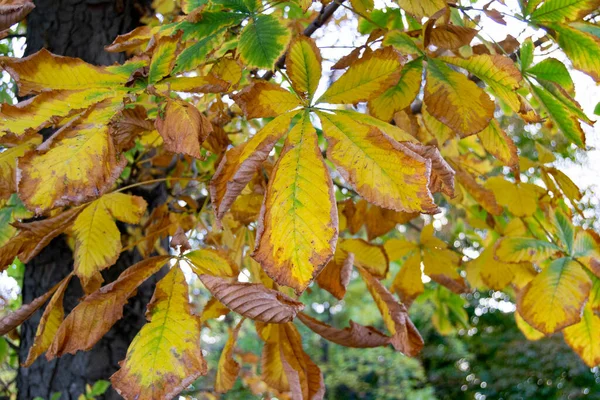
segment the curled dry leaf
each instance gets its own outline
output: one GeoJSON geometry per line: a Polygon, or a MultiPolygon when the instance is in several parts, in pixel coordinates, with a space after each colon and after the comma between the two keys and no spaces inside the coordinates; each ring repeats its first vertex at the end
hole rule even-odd
{"type": "Polygon", "coordinates": [[[21,262],[26,263],[32,259],[54,238],[64,231],[74,220],[82,210],[81,206],[67,210],[51,218],[25,223],[16,222],[12,224],[21,231],[8,241],[4,246],[0,248],[0,270],[3,270],[11,264],[15,257],[18,257],[21,262]]]}
{"type": "Polygon", "coordinates": [[[212,125],[208,119],[193,105],[185,101],[173,100],[168,100],[163,116],[159,115],[155,122],[156,128],[163,139],[165,148],[171,152],[185,154],[197,158],[201,157],[200,151],[201,145],[213,130],[212,125]]]}
{"type": "Polygon", "coordinates": [[[71,274],[60,282],[58,288],[50,300],[39,322],[33,343],[30,349],[26,360],[22,365],[28,367],[43,353],[49,348],[60,325],[63,321],[64,317],[64,312],[63,301],[64,295],[72,275],[71,274]]]}
{"type": "Polygon", "coordinates": [[[67,353],[73,354],[80,350],[85,351],[91,349],[98,340],[107,333],[114,323],[123,316],[123,308],[129,298],[133,296],[138,286],[155,273],[160,270],[171,256],[157,256],[142,261],[130,267],[121,274],[117,280],[101,288],[87,297],[74,308],[61,325],[57,332],[53,342],[47,352],[46,356],[49,360],[67,353]]]}
{"type": "Polygon", "coordinates": [[[187,250],[191,250],[191,246],[184,231],[180,226],[172,237],[170,243],[170,247],[174,249],[174,250],[178,250],[181,255],[187,250]]]}
{"type": "Polygon", "coordinates": [[[391,338],[371,326],[365,326],[349,321],[350,327],[339,329],[326,324],[302,312],[298,314],[298,318],[310,329],[327,340],[346,347],[361,348],[368,348],[385,346],[390,343],[391,338]]]}
{"type": "Polygon", "coordinates": [[[359,271],[367,286],[382,315],[384,323],[392,335],[390,342],[396,350],[400,351],[409,356],[416,356],[421,350],[424,344],[423,339],[409,317],[406,308],[396,300],[390,292],[375,278],[365,269],[359,267],[359,271]]]}
{"type": "Polygon", "coordinates": [[[328,291],[335,297],[340,300],[345,296],[347,286],[350,281],[352,269],[354,261],[354,253],[348,253],[338,248],[337,247],[334,256],[317,277],[316,281],[320,287],[328,291]]]}
{"type": "Polygon", "coordinates": [[[46,293],[27,304],[23,305],[17,310],[7,315],[0,320],[0,335],[5,335],[17,327],[33,315],[33,313],[43,306],[50,297],[60,288],[63,283],[67,282],[72,277],[70,275],[54,286],[46,293]]]}
{"type": "Polygon", "coordinates": [[[146,109],[141,106],[137,105],[133,108],[127,108],[120,111],[113,117],[109,123],[109,133],[113,140],[117,149],[120,151],[129,150],[134,144],[135,139],[142,134],[150,132],[154,130],[154,124],[148,119],[146,109]]]}
{"type": "Polygon", "coordinates": [[[231,282],[227,279],[215,276],[207,275],[199,275],[202,282],[217,300],[230,309],[243,316],[257,321],[271,323],[284,323],[293,320],[298,312],[304,308],[304,304],[295,300],[284,294],[275,290],[268,289],[262,284],[231,282]]]}
{"type": "Polygon", "coordinates": [[[455,172],[451,167],[444,159],[441,155],[437,147],[433,146],[426,146],[419,144],[405,142],[401,144],[423,157],[423,158],[431,160],[431,173],[430,177],[429,188],[432,193],[441,192],[451,197],[454,197],[454,178],[455,172]]]}
{"type": "Polygon", "coordinates": [[[218,363],[215,381],[215,391],[222,393],[228,392],[234,385],[240,370],[240,366],[238,362],[233,359],[233,354],[234,346],[238,336],[239,331],[244,320],[242,319],[236,326],[234,329],[229,329],[229,337],[223,349],[218,363]]]}
{"type": "Polygon", "coordinates": [[[24,19],[35,7],[34,2],[27,0],[3,0],[0,4],[0,31],[2,31],[9,28],[16,23],[24,19]]]}
{"type": "Polygon", "coordinates": [[[471,28],[454,25],[443,25],[432,28],[430,36],[430,43],[439,48],[454,50],[469,44],[477,34],[477,30],[471,28]]]}

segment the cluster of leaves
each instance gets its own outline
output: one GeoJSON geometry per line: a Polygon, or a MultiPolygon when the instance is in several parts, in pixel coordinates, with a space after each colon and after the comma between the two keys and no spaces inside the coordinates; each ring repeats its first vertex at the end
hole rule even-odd
{"type": "MultiPolygon", "coordinates": [[[[304,350],[295,319],[325,339],[348,348],[391,346],[410,357],[419,354],[424,342],[406,310],[425,291],[424,274],[437,286],[428,295],[437,308],[432,321],[440,332],[451,332],[464,318],[460,295],[473,287],[507,291],[516,298],[518,327],[532,340],[562,330],[566,341],[590,367],[600,363],[600,346],[594,335],[600,327],[600,236],[573,223],[573,216],[581,213],[582,193],[566,175],[551,165],[555,153],[572,145],[585,149],[584,124],[592,123],[574,99],[574,84],[565,65],[551,57],[535,63],[534,48],[550,40],[558,45],[576,68],[600,80],[600,34],[593,20],[598,1],[522,1],[521,19],[540,29],[542,39],[470,45],[479,31],[464,7],[444,0],[399,1],[392,7],[378,11],[370,1],[332,2],[314,12],[309,1],[272,2],[253,0],[181,0],[176,7],[156,2],[164,17],[117,38],[106,50],[132,54],[124,64],[100,67],[42,50],[24,59],[0,58],[0,66],[17,82],[20,96],[33,96],[17,104],[3,104],[0,110],[0,202],[0,267],[5,270],[16,258],[26,264],[58,235],[67,234],[74,251],[74,271],[46,294],[0,320],[0,334],[9,333],[47,303],[25,366],[45,353],[47,359],[90,349],[122,315],[124,306],[142,282],[169,264],[171,269],[158,283],[147,313],[147,323],[132,342],[118,372],[111,377],[112,386],[126,399],[170,399],[208,370],[200,346],[200,331],[207,321],[233,312],[241,317],[229,335],[216,372],[215,390],[226,393],[234,384],[241,367],[234,357],[238,331],[250,319],[263,343],[261,378],[271,392],[296,399],[322,399],[325,389],[320,369],[304,350]],[[383,330],[349,321],[346,329],[330,325],[303,311],[302,293],[320,288],[343,300],[350,281],[360,276],[380,313],[383,330]],[[322,91],[323,55],[310,35],[342,6],[359,15],[366,42],[336,62],[332,69],[346,71],[322,91]],[[454,244],[436,237],[433,225],[418,226],[419,214],[437,214],[442,208],[463,222],[484,245],[478,257],[469,261],[454,244]],[[520,157],[514,140],[496,116],[501,112],[540,129],[535,159],[520,157]],[[189,266],[212,297],[199,318],[192,311],[183,266],[189,266]],[[146,257],[106,285],[100,272],[114,265],[121,252],[134,249],[146,257]],[[163,182],[170,188],[167,202],[149,210],[146,201],[130,190],[163,182]],[[66,317],[62,305],[67,284],[76,276],[87,294],[66,317]],[[406,223],[421,230],[418,242],[406,239],[394,227],[406,223]],[[158,243],[168,235],[176,252],[169,254],[158,243]],[[390,262],[402,264],[388,289],[390,262]],[[368,114],[349,107],[365,102],[368,114]],[[41,130],[56,128],[50,137],[42,137],[41,130]]],[[[504,22],[488,5],[483,11],[504,22]]]]}

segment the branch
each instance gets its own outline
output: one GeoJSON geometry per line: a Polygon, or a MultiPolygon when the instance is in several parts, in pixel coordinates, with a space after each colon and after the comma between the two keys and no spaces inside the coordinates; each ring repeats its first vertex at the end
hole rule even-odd
{"type": "MultiPolygon", "coordinates": [[[[307,26],[303,32],[303,36],[309,37],[317,30],[325,24],[332,16],[345,0],[335,0],[327,6],[322,8],[318,16],[307,26]]],[[[283,69],[285,66],[286,54],[284,54],[276,61],[275,67],[273,71],[268,71],[260,78],[266,80],[270,80],[274,75],[274,70],[279,69],[283,69]]]]}

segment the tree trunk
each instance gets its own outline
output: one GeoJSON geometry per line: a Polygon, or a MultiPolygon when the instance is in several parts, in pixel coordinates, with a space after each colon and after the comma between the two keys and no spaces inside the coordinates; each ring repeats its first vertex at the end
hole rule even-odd
{"type": "MultiPolygon", "coordinates": [[[[81,58],[93,64],[110,64],[124,61],[123,55],[107,53],[104,49],[117,35],[128,32],[139,26],[140,12],[150,1],[120,0],[35,0],[36,7],[28,17],[27,44],[25,55],[31,54],[43,47],[56,54],[81,58]]],[[[20,368],[17,380],[18,399],[30,400],[38,396],[48,400],[53,393],[61,392],[61,400],[75,399],[85,391],[85,384],[91,384],[100,379],[108,379],[118,368],[118,361],[124,359],[128,345],[145,322],[145,308],[152,295],[157,275],[140,286],[137,295],[130,300],[124,311],[124,316],[91,351],[64,356],[60,359],[49,362],[42,356],[30,368],[20,368]]],[[[39,255],[26,266],[22,294],[24,303],[28,303],[48,290],[73,270],[73,256],[63,236],[52,241],[39,255]]],[[[25,361],[43,311],[41,310],[22,326],[19,358],[21,362],[25,361]]],[[[141,259],[137,253],[128,252],[122,254],[117,263],[103,274],[106,281],[111,282],[125,269],[141,259]]],[[[78,303],[83,293],[77,280],[73,279],[65,295],[64,304],[67,313],[78,303]]],[[[146,198],[151,209],[166,200],[165,186],[159,185],[149,192],[135,193],[146,198]]],[[[103,398],[108,399],[121,398],[110,388],[103,398]]]]}

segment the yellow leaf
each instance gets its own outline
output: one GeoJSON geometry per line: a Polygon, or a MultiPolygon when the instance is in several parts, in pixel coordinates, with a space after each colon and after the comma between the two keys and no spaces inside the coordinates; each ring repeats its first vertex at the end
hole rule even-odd
{"type": "Polygon", "coordinates": [[[203,324],[208,320],[217,318],[221,316],[226,315],[230,312],[230,309],[228,308],[215,298],[211,296],[211,298],[206,304],[202,311],[200,319],[203,324]]]}
{"type": "Polygon", "coordinates": [[[47,356],[49,360],[67,353],[73,354],[80,350],[86,351],[92,348],[123,314],[123,308],[129,298],[134,295],[138,286],[149,277],[161,269],[170,258],[170,256],[157,256],[142,261],[126,269],[117,280],[103,287],[99,290],[89,295],[74,308],[61,325],[57,332],[53,342],[47,352],[47,356]]]}
{"type": "Polygon", "coordinates": [[[195,76],[191,77],[185,76],[179,76],[168,78],[162,80],[154,86],[158,92],[162,92],[168,95],[169,91],[185,92],[190,93],[215,93],[226,92],[230,85],[228,82],[212,75],[208,75],[206,76],[195,76]]]}
{"type": "Polygon", "coordinates": [[[421,336],[409,317],[406,309],[403,304],[398,303],[391,293],[376,279],[364,269],[359,268],[360,273],[383,318],[383,320],[391,336],[390,342],[396,350],[400,351],[409,356],[414,357],[420,352],[424,344],[421,336]]]}
{"type": "Polygon", "coordinates": [[[120,364],[120,368],[111,378],[111,382],[116,391],[127,400],[171,399],[177,395],[197,378],[207,373],[207,367],[200,348],[200,323],[198,318],[193,315],[189,301],[188,287],[183,272],[176,265],[157,285],[152,299],[148,306],[147,322],[133,340],[128,349],[126,357],[120,364]]]}
{"type": "Polygon", "coordinates": [[[474,134],[484,129],[489,123],[492,118],[495,107],[487,94],[473,82],[464,75],[451,69],[443,63],[429,58],[427,70],[427,80],[425,88],[424,102],[429,113],[463,137],[474,134]]]}
{"type": "Polygon", "coordinates": [[[237,85],[240,80],[241,80],[243,71],[239,61],[234,59],[226,58],[222,58],[215,64],[213,66],[210,71],[211,75],[219,79],[223,80],[227,82],[231,85],[237,85]]]}
{"type": "Polygon", "coordinates": [[[70,281],[71,275],[61,281],[58,288],[50,300],[41,318],[37,328],[33,344],[30,349],[26,360],[22,365],[27,367],[31,365],[37,358],[49,348],[60,325],[64,318],[63,300],[65,291],[70,281]]]}
{"type": "Polygon", "coordinates": [[[519,293],[517,301],[517,308],[522,317],[534,328],[546,334],[551,334],[565,327],[579,322],[581,318],[581,312],[590,291],[592,283],[586,272],[574,261],[567,258],[562,258],[553,261],[519,293]]]}
{"type": "Polygon", "coordinates": [[[425,104],[422,104],[421,114],[423,123],[428,132],[432,134],[437,140],[438,144],[442,145],[448,141],[456,136],[455,132],[450,128],[438,120],[429,113],[425,104]]]}
{"type": "Polygon", "coordinates": [[[384,121],[391,121],[395,112],[402,110],[411,105],[414,100],[420,91],[422,76],[422,57],[404,65],[402,69],[400,79],[396,85],[388,89],[380,95],[371,99],[368,104],[370,114],[384,121]]]}
{"type": "Polygon", "coordinates": [[[422,280],[421,261],[421,257],[420,252],[413,252],[403,263],[400,270],[395,277],[391,286],[390,290],[398,294],[403,303],[410,306],[415,298],[419,296],[424,290],[424,285],[422,280]]]}
{"type": "Polygon", "coordinates": [[[99,67],[86,63],[80,59],[55,55],[44,49],[42,49],[36,53],[22,59],[3,59],[0,64],[15,80],[19,88],[19,95],[23,96],[48,90],[74,90],[113,87],[120,86],[126,83],[129,79],[131,71],[121,66],[105,67],[99,67]]]}
{"type": "Polygon", "coordinates": [[[447,6],[446,1],[444,0],[398,0],[399,7],[409,13],[413,15],[420,19],[424,17],[431,17],[439,11],[447,6]]]}
{"type": "Polygon", "coordinates": [[[496,199],[492,191],[487,189],[478,183],[474,177],[469,173],[457,167],[456,172],[456,179],[460,184],[475,200],[479,205],[489,213],[493,215],[499,215],[503,212],[503,208],[497,204],[496,199]]]}
{"type": "Polygon", "coordinates": [[[259,118],[275,117],[302,105],[300,98],[289,91],[276,84],[262,81],[257,81],[246,87],[242,90],[231,97],[240,107],[248,119],[259,118]]]}
{"type": "Polygon", "coordinates": [[[490,245],[483,250],[478,257],[467,264],[467,268],[474,268],[470,271],[476,270],[487,287],[499,291],[505,288],[515,278],[515,273],[513,270],[513,265],[504,262],[500,262],[495,259],[494,246],[490,245]]]}
{"type": "Polygon", "coordinates": [[[237,197],[252,178],[260,166],[267,158],[276,142],[288,131],[292,118],[298,113],[290,112],[277,117],[270,122],[247,142],[228,151],[219,165],[211,181],[210,188],[211,199],[218,219],[222,218],[237,197]]]}
{"type": "Polygon", "coordinates": [[[392,124],[388,123],[367,114],[349,110],[336,110],[336,114],[350,118],[359,123],[375,127],[388,136],[398,142],[404,142],[419,143],[419,141],[409,133],[392,124]]]}
{"type": "Polygon", "coordinates": [[[201,145],[213,130],[212,124],[194,105],[185,101],[169,100],[166,107],[163,118],[160,114],[156,120],[156,127],[164,142],[164,147],[169,151],[176,153],[186,154],[196,158],[201,158],[200,149],[201,145]]]}
{"type": "Polygon", "coordinates": [[[292,41],[286,57],[286,70],[291,81],[294,90],[310,102],[316,92],[321,76],[321,68],[322,58],[318,48],[313,40],[304,36],[299,36],[292,41]]]}
{"type": "Polygon", "coordinates": [[[517,216],[530,216],[537,210],[539,197],[544,193],[544,189],[531,183],[517,182],[513,183],[508,181],[501,177],[493,177],[486,180],[485,187],[493,191],[497,202],[502,205],[507,207],[510,212],[517,216]]]}
{"type": "Polygon", "coordinates": [[[61,91],[45,92],[26,100],[13,105],[6,103],[2,104],[0,110],[0,118],[2,121],[2,126],[0,129],[0,138],[6,133],[11,133],[17,136],[21,136],[29,132],[38,131],[43,128],[53,125],[62,118],[72,115],[78,111],[86,108],[107,98],[116,96],[121,92],[110,88],[96,88],[85,90],[61,91]]]}
{"type": "Polygon", "coordinates": [[[510,106],[513,111],[518,113],[521,108],[521,102],[515,90],[519,88],[519,84],[522,78],[521,74],[511,58],[500,55],[484,55],[476,55],[466,59],[455,57],[442,57],[440,59],[448,63],[465,69],[483,80],[493,92],[497,96],[510,106]]]}
{"type": "Polygon", "coordinates": [[[385,242],[384,246],[386,253],[391,261],[395,261],[408,255],[414,251],[419,249],[418,244],[402,239],[391,238],[385,242]]]}
{"type": "Polygon", "coordinates": [[[600,317],[597,316],[588,304],[584,309],[581,321],[564,329],[563,333],[565,341],[582,359],[590,368],[597,366],[600,362],[600,341],[598,338],[598,332],[600,332],[600,317]]]}
{"type": "Polygon", "coordinates": [[[557,246],[549,242],[534,239],[526,237],[506,237],[501,239],[496,248],[496,257],[501,261],[516,263],[525,261],[536,262],[542,262],[560,250],[557,246]]]}
{"type": "Polygon", "coordinates": [[[515,166],[518,162],[517,148],[510,137],[500,126],[494,118],[486,128],[477,134],[482,144],[487,151],[507,166],[515,166]]]}
{"type": "Polygon", "coordinates": [[[429,180],[430,162],[392,140],[375,127],[355,122],[348,114],[333,114],[317,112],[323,125],[323,132],[329,143],[327,158],[334,163],[344,178],[363,198],[376,205],[398,211],[415,212],[434,212],[438,209],[428,188],[429,180]]]}
{"type": "Polygon", "coordinates": [[[75,274],[79,277],[85,288],[99,272],[115,263],[122,249],[120,232],[114,220],[115,218],[125,222],[133,224],[139,222],[146,209],[147,204],[141,197],[128,195],[121,193],[112,193],[104,196],[88,205],[75,220],[73,226],[73,233],[75,238],[74,267],[75,274]]]}
{"type": "Polygon", "coordinates": [[[391,47],[385,47],[365,55],[359,60],[353,63],[343,76],[332,84],[317,102],[318,103],[355,104],[359,102],[367,101],[382,93],[397,82],[399,78],[402,64],[402,59],[399,53],[391,47]]]}
{"type": "Polygon", "coordinates": [[[17,159],[36,147],[42,142],[42,136],[37,134],[30,139],[14,147],[7,149],[0,153],[0,200],[8,199],[11,195],[17,191],[17,181],[16,177],[17,163],[17,159]]]}
{"type": "Polygon", "coordinates": [[[115,113],[114,105],[100,104],[79,124],[61,131],[53,138],[52,142],[19,158],[18,166],[20,177],[18,189],[21,198],[27,207],[38,214],[56,207],[81,203],[94,199],[109,189],[120,174],[126,162],[125,158],[118,155],[106,124],[115,113]]]}
{"type": "Polygon", "coordinates": [[[340,249],[353,254],[353,261],[355,265],[362,267],[369,271],[374,276],[379,279],[383,279],[386,277],[389,267],[389,263],[388,258],[382,246],[375,245],[367,242],[362,239],[347,239],[340,242],[338,245],[340,249]]]}
{"type": "Polygon", "coordinates": [[[514,313],[516,324],[519,329],[528,340],[535,341],[545,337],[543,333],[538,331],[526,322],[516,310],[514,313]]]}
{"type": "Polygon", "coordinates": [[[240,364],[233,359],[233,351],[236,340],[243,321],[243,320],[238,323],[234,329],[229,329],[229,337],[223,349],[218,363],[215,381],[215,391],[221,393],[227,393],[234,385],[240,370],[240,364]]]}
{"type": "Polygon", "coordinates": [[[292,287],[299,293],[303,292],[309,284],[332,258],[337,238],[337,210],[330,176],[321,155],[315,130],[311,124],[308,113],[290,131],[281,155],[278,160],[269,183],[259,222],[257,237],[257,247],[252,257],[260,263],[269,276],[279,284],[292,287]]]}
{"type": "Polygon", "coordinates": [[[184,254],[189,261],[193,272],[198,275],[205,274],[226,277],[236,277],[239,272],[239,267],[230,258],[227,254],[222,251],[220,251],[208,248],[204,248],[184,254]]]}

